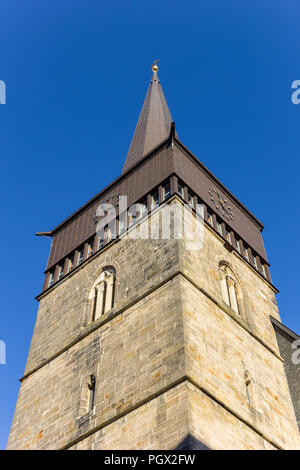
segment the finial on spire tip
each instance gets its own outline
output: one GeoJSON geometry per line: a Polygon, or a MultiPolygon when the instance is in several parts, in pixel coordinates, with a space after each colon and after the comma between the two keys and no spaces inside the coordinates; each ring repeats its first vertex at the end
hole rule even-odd
{"type": "Polygon", "coordinates": [[[159,62],[159,58],[157,61],[156,59],[152,65],[152,70],[153,72],[157,72],[158,70],[158,68],[157,63],[159,62]]]}

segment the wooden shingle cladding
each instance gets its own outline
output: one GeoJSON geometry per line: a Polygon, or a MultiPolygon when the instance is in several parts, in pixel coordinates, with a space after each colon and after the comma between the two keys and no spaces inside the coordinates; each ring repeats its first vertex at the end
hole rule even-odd
{"type": "MultiPolygon", "coordinates": [[[[222,220],[268,264],[261,233],[263,226],[184,146],[176,137],[170,135],[170,137],[142,160],[118,178],[101,192],[52,231],[53,241],[46,271],[50,270],[64,258],[93,236],[96,232],[95,214],[99,203],[110,203],[117,207],[118,195],[128,196],[128,207],[139,201],[161,183],[172,175],[175,175],[187,186],[209,207],[214,211],[215,209],[210,200],[209,189],[213,186],[219,188],[230,202],[235,214],[233,221],[222,220]]],[[[171,195],[176,191],[176,183],[171,189],[171,195]]]]}
{"type": "Polygon", "coordinates": [[[235,198],[224,185],[197,160],[182,144],[177,138],[178,145],[174,145],[174,173],[194,191],[202,200],[206,204],[214,211],[216,211],[216,207],[212,204],[209,192],[212,187],[217,188],[220,192],[224,194],[231,207],[234,214],[234,219],[230,221],[224,219],[220,213],[217,214],[229,226],[249,245],[256,251],[258,255],[262,257],[264,261],[268,262],[261,232],[263,228],[263,224],[235,198]]]}
{"type": "Polygon", "coordinates": [[[168,142],[162,147],[158,149],[157,153],[147,158],[123,175],[122,175],[90,201],[61,224],[52,231],[53,241],[47,267],[48,270],[69,253],[96,233],[96,225],[94,219],[96,215],[96,210],[100,203],[109,203],[116,206],[118,195],[127,196],[128,208],[152,190],[151,189],[157,185],[173,173],[173,153],[168,142]]]}

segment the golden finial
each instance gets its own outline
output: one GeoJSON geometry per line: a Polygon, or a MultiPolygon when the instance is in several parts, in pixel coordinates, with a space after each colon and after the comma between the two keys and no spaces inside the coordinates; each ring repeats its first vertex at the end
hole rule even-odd
{"type": "Polygon", "coordinates": [[[155,60],[153,64],[152,65],[152,70],[153,72],[157,72],[158,71],[158,67],[157,64],[159,61],[160,60],[155,60]]]}

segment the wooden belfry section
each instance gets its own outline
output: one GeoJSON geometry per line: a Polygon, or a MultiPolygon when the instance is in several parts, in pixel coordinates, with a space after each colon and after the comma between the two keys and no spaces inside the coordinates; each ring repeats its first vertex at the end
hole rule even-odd
{"type": "Polygon", "coordinates": [[[299,449],[299,369],[295,348],[299,337],[281,323],[262,236],[263,225],[188,149],[179,139],[159,80],[157,61],[152,66],[153,74],[122,172],[119,177],[53,230],[37,233],[53,237],[42,293],[38,294],[39,310],[8,443],[10,449],[299,449]],[[130,238],[126,228],[148,229],[150,221],[160,223],[166,209],[188,207],[193,223],[199,220],[198,205],[200,205],[204,234],[202,249],[191,250],[185,238],[130,238]],[[104,238],[99,237],[97,209],[101,203],[111,204],[117,213],[115,234],[107,225],[104,238]],[[137,203],[142,207],[137,215],[120,204],[120,196],[127,196],[127,207],[137,203]]]}

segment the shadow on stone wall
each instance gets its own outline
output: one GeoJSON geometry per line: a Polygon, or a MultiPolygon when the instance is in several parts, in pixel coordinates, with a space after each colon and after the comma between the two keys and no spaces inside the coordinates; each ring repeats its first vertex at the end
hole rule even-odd
{"type": "Polygon", "coordinates": [[[200,441],[190,434],[188,434],[183,440],[174,450],[210,450],[209,448],[200,441]]]}

